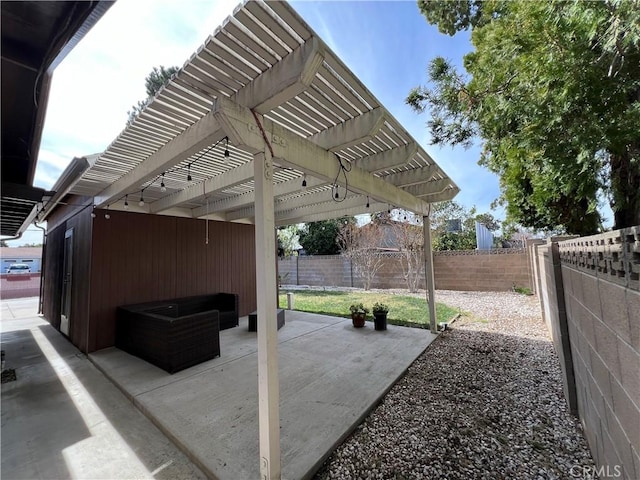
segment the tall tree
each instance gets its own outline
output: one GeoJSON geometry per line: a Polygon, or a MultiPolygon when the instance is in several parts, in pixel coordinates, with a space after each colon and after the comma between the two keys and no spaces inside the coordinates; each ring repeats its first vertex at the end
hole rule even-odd
{"type": "Polygon", "coordinates": [[[351,217],[339,220],[330,220],[308,223],[298,230],[299,242],[308,255],[334,255],[340,253],[340,248],[337,241],[340,226],[340,222],[355,223],[355,219],[351,217]]]}
{"type": "Polygon", "coordinates": [[[430,62],[428,72],[431,87],[417,87],[410,92],[407,101],[417,112],[429,108],[432,118],[428,122],[433,144],[470,145],[475,138],[480,138],[484,145],[480,163],[500,175],[501,201],[506,207],[507,221],[538,229],[554,229],[560,226],[570,233],[587,234],[596,232],[603,222],[597,208],[600,191],[608,195],[614,213],[615,229],[640,223],[640,0],[586,2],[545,2],[488,0],[484,2],[473,1],[419,0],[419,7],[429,22],[447,34],[470,28],[475,51],[465,56],[464,65],[468,75],[459,72],[444,58],[436,58],[430,62]]]}
{"type": "Polygon", "coordinates": [[[383,257],[378,249],[382,234],[380,222],[373,221],[359,228],[354,222],[345,222],[340,225],[337,240],[343,254],[350,259],[356,274],[362,279],[365,290],[370,290],[372,282],[380,269],[383,265],[383,257]]]}
{"type": "Polygon", "coordinates": [[[154,67],[145,79],[145,86],[147,95],[146,99],[139,101],[137,105],[132,106],[132,108],[128,113],[129,118],[127,123],[131,124],[136,117],[146,106],[162,87],[170,80],[171,76],[178,72],[179,68],[175,66],[166,68],[162,65],[158,67],[154,67]]]}

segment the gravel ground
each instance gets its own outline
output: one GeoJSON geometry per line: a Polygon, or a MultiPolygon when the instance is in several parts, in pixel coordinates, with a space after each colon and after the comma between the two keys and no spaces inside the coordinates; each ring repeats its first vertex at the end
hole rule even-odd
{"type": "Polygon", "coordinates": [[[343,444],[335,451],[316,475],[316,479],[563,479],[594,466],[578,420],[569,414],[562,392],[560,368],[548,334],[541,318],[537,298],[509,292],[470,292],[436,291],[436,300],[460,309],[464,314],[423,353],[377,407],[343,444]]]}

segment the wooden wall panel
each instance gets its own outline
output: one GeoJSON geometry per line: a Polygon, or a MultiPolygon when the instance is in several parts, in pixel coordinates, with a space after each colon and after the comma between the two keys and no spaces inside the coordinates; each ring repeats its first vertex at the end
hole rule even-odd
{"type": "Polygon", "coordinates": [[[148,215],[117,211],[111,212],[109,221],[104,218],[104,211],[97,211],[98,215],[94,221],[91,277],[89,346],[90,352],[114,345],[116,306],[121,305],[218,292],[220,291],[238,293],[240,298],[240,315],[244,315],[256,309],[254,226],[209,221],[209,244],[205,243],[207,221],[155,215],[148,215]]]}
{"type": "Polygon", "coordinates": [[[65,230],[73,229],[72,287],[71,292],[70,323],[69,336],[73,344],[77,346],[82,352],[87,352],[87,330],[89,323],[89,299],[90,285],[88,281],[90,274],[92,228],[91,207],[87,207],[66,221],[65,230]]]}
{"type": "Polygon", "coordinates": [[[60,322],[62,284],[63,250],[65,230],[65,224],[47,232],[44,267],[42,273],[44,285],[43,294],[43,313],[44,317],[54,328],[59,329],[60,322]]]}

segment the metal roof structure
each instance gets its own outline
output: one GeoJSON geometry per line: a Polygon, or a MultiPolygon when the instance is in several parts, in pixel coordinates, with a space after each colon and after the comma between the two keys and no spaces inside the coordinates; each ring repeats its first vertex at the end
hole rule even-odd
{"type": "Polygon", "coordinates": [[[20,235],[32,221],[37,211],[36,207],[44,198],[48,199],[51,195],[42,189],[32,187],[52,74],[56,67],[109,8],[114,1],[49,1],[45,2],[23,1],[6,1],[1,3],[2,71],[2,148],[2,162],[1,235],[8,236],[20,235]]]}
{"type": "MultiPolygon", "coordinates": [[[[252,223],[254,219],[254,153],[267,150],[273,158],[274,172],[275,219],[277,226],[399,208],[427,215],[429,203],[452,199],[460,189],[399,123],[286,2],[257,0],[244,2],[221,25],[87,170],[76,179],[69,193],[94,197],[97,208],[124,209],[137,212],[252,223]]],[[[47,205],[42,213],[43,218],[54,205],[47,205]]]]}

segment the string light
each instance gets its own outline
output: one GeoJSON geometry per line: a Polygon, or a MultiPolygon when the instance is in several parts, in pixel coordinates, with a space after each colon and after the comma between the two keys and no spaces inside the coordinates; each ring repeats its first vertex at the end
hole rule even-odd
{"type": "Polygon", "coordinates": [[[96,218],[95,207],[95,205],[93,205],[93,210],[92,208],[91,216],[92,218],[96,218]]]}
{"type": "MultiPolygon", "coordinates": [[[[167,190],[165,182],[165,178],[166,174],[176,172],[182,170],[185,166],[180,166],[163,172],[152,179],[144,183],[140,191],[140,199],[138,203],[140,207],[144,207],[145,203],[143,194],[145,189],[152,185],[159,179],[161,179],[160,186],[161,192],[166,192],[167,190]]],[[[193,181],[190,169],[192,164],[196,163],[198,161],[210,151],[217,146],[224,140],[226,141],[226,145],[224,153],[224,158],[229,158],[230,154],[228,150],[228,137],[223,137],[214,144],[209,146],[206,151],[202,152],[198,157],[191,162],[187,164],[187,181],[193,181]]],[[[127,194],[115,199],[116,202],[125,197],[125,210],[128,205],[126,198],[129,195],[127,194]]]]}
{"type": "Polygon", "coordinates": [[[127,210],[129,209],[128,198],[128,193],[125,197],[124,207],[126,211],[127,210]]]}
{"type": "Polygon", "coordinates": [[[105,218],[105,219],[109,220],[110,218],[110,214],[108,213],[109,205],[107,205],[107,211],[104,216],[105,218]]]}

